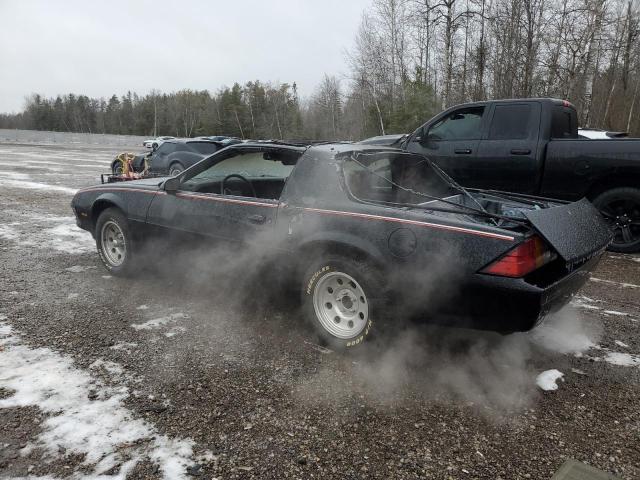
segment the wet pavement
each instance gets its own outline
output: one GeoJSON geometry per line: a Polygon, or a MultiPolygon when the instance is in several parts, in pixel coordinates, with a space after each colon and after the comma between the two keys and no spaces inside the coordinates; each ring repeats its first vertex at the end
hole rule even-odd
{"type": "Polygon", "coordinates": [[[260,278],[248,283],[206,267],[185,270],[178,261],[127,279],[112,277],[101,266],[91,235],[76,228],[69,204],[76,189],[97,183],[121,147],[0,144],[0,478],[9,478],[179,478],[324,478],[549,479],[567,458],[574,458],[629,480],[640,477],[640,255],[607,254],[590,281],[558,318],[530,333],[504,336],[423,326],[406,326],[349,355],[318,346],[285,291],[262,295],[260,278]],[[535,382],[540,373],[555,369],[562,373],[555,390],[543,391],[535,382]]]}

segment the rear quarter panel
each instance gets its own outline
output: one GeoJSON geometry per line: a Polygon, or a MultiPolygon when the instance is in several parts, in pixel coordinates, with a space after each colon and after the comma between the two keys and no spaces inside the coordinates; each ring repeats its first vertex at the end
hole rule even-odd
{"type": "Polygon", "coordinates": [[[409,210],[362,203],[352,198],[348,192],[340,168],[340,162],[332,158],[331,153],[325,154],[311,150],[304,155],[288,180],[282,199],[284,206],[279,210],[277,223],[286,233],[286,249],[306,252],[310,244],[331,241],[350,246],[365,253],[388,271],[397,273],[399,277],[415,275],[419,283],[427,277],[468,274],[476,272],[498,256],[505,252],[521,239],[520,235],[458,219],[446,214],[439,215],[420,210],[409,210]]]}

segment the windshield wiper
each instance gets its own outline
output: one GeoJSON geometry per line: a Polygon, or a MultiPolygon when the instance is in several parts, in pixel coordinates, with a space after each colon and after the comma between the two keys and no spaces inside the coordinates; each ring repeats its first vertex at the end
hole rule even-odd
{"type": "MultiPolygon", "coordinates": [[[[451,177],[438,165],[430,159],[425,156],[424,157],[432,168],[440,175],[442,179],[449,183],[452,187],[456,189],[472,200],[479,208],[483,212],[489,214],[483,206],[471,193],[458,183],[451,177]]],[[[498,223],[494,221],[494,223],[498,223]]]]}

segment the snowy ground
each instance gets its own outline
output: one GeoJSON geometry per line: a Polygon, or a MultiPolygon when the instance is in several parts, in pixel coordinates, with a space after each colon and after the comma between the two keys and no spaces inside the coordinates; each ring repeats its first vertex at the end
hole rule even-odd
{"type": "Polygon", "coordinates": [[[627,479],[640,478],[640,256],[608,254],[589,283],[560,317],[531,333],[502,337],[416,326],[350,357],[314,345],[291,305],[273,306],[271,299],[244,304],[236,291],[251,287],[204,275],[176,279],[173,268],[131,279],[112,278],[100,266],[90,235],[76,228],[69,205],[74,190],[97,182],[120,148],[21,145],[0,143],[0,408],[0,478],[62,479],[157,478],[312,478],[550,478],[566,458],[576,458],[627,479]]]}

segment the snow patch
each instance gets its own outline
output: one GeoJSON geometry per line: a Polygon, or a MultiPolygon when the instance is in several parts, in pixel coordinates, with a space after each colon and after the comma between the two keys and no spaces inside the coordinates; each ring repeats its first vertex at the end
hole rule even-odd
{"type": "Polygon", "coordinates": [[[182,319],[190,318],[186,314],[179,312],[170,315],[149,320],[146,322],[139,324],[131,324],[131,327],[137,330],[151,330],[176,321],[182,319]]]}
{"type": "Polygon", "coordinates": [[[138,346],[138,343],[130,342],[120,342],[116,344],[115,344],[110,347],[110,349],[118,351],[125,351],[130,354],[132,350],[138,346]]]}
{"type": "Polygon", "coordinates": [[[167,338],[170,338],[175,336],[178,334],[186,332],[186,328],[181,326],[174,326],[176,327],[172,327],[169,331],[164,334],[167,338]]]}
{"type": "Polygon", "coordinates": [[[602,359],[611,364],[619,366],[634,367],[640,367],[640,356],[619,352],[608,352],[606,356],[602,359]]]}
{"type": "Polygon", "coordinates": [[[58,185],[54,185],[42,183],[23,180],[19,180],[0,178],[0,186],[4,186],[12,188],[17,188],[33,190],[42,190],[52,192],[58,192],[73,195],[77,192],[77,189],[67,187],[58,185]]]}
{"type": "Polygon", "coordinates": [[[608,280],[592,277],[590,277],[590,280],[597,283],[602,283],[614,285],[624,288],[640,288],[640,285],[633,284],[629,283],[612,281],[613,280],[608,280]]]}
{"type": "MultiPolygon", "coordinates": [[[[187,439],[172,439],[164,435],[160,435],[152,425],[143,419],[135,418],[133,413],[123,404],[129,393],[125,386],[117,389],[106,387],[87,372],[76,368],[72,360],[47,348],[32,348],[21,344],[18,336],[12,334],[11,326],[0,322],[0,386],[15,394],[0,400],[0,408],[35,406],[50,416],[42,422],[42,431],[33,447],[42,448],[53,458],[58,458],[60,449],[85,456],[81,470],[65,478],[80,479],[93,479],[106,478],[124,480],[138,462],[146,458],[157,464],[164,478],[173,480],[187,479],[186,467],[192,463],[194,441],[187,439]],[[118,473],[106,476],[106,472],[115,467],[118,473]],[[92,401],[89,397],[91,391],[98,393],[92,401]]],[[[95,362],[93,368],[102,367],[109,373],[121,374],[123,368],[111,362],[95,362]]]]}
{"type": "MultiPolygon", "coordinates": [[[[10,241],[21,247],[26,247],[52,250],[63,253],[76,254],[92,251],[95,245],[91,235],[77,227],[73,217],[58,217],[52,216],[51,222],[59,224],[49,228],[37,225],[35,231],[33,223],[13,222],[0,226],[0,237],[10,241]]],[[[38,219],[45,222],[51,219],[44,215],[38,219]]]]}
{"type": "Polygon", "coordinates": [[[136,308],[138,310],[147,310],[149,307],[146,305],[141,305],[136,308]]]}
{"type": "Polygon", "coordinates": [[[74,266],[66,268],[64,270],[73,273],[80,273],[90,269],[94,269],[98,267],[92,266],[88,266],[74,265],[74,266]]]}
{"type": "Polygon", "coordinates": [[[623,342],[619,340],[615,340],[615,342],[614,343],[619,346],[625,348],[629,348],[629,346],[623,342]]]}
{"type": "Polygon", "coordinates": [[[603,313],[616,316],[629,316],[629,314],[625,312],[616,311],[612,310],[604,310],[603,313]]]}
{"type": "Polygon", "coordinates": [[[552,369],[543,372],[538,375],[536,379],[536,385],[540,388],[545,391],[554,391],[558,389],[558,386],[556,382],[565,375],[557,369],[552,369]]]}

